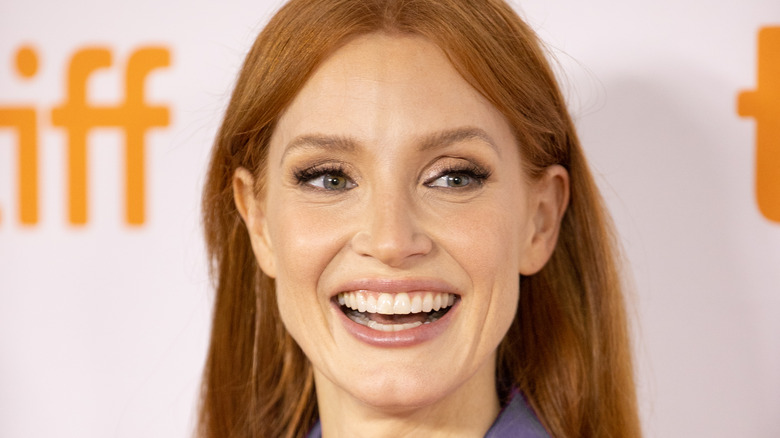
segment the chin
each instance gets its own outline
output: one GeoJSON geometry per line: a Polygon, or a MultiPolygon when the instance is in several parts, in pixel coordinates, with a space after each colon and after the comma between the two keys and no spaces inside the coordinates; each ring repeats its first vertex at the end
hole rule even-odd
{"type": "Polygon", "coordinates": [[[374,410],[382,411],[391,414],[397,414],[434,405],[443,400],[453,391],[445,382],[424,378],[395,375],[386,377],[380,381],[375,381],[365,386],[353,387],[349,391],[353,397],[374,410]],[[437,385],[430,385],[434,381],[437,385]]]}

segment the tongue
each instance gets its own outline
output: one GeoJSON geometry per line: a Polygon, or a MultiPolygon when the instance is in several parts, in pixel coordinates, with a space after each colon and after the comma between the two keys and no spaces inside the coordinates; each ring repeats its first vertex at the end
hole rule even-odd
{"type": "Polygon", "coordinates": [[[422,312],[420,313],[402,315],[389,315],[374,313],[364,313],[368,318],[380,324],[402,324],[419,322],[424,323],[428,318],[428,313],[422,312]]]}

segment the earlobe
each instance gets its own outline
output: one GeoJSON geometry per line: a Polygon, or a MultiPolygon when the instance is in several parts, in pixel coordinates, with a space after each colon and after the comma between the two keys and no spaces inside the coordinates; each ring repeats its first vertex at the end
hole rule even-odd
{"type": "Polygon", "coordinates": [[[530,245],[526,247],[521,257],[520,273],[524,275],[532,275],[539,271],[547,262],[555,249],[562,219],[569,203],[570,187],[568,170],[559,165],[554,165],[546,168],[543,175],[536,182],[532,183],[534,200],[530,214],[531,225],[533,232],[530,238],[530,245]]]}
{"type": "Polygon", "coordinates": [[[255,191],[255,179],[247,169],[240,167],[234,172],[232,184],[234,201],[237,209],[247,228],[253,251],[259,265],[265,274],[273,278],[276,277],[273,247],[270,240],[264,206],[255,191]]]}

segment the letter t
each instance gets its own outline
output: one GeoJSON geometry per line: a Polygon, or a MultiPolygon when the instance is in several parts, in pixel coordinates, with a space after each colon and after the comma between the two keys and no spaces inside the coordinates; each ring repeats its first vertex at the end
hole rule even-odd
{"type": "Polygon", "coordinates": [[[758,45],[758,77],[756,90],[740,92],[738,99],[738,115],[755,117],[756,123],[756,197],[760,211],[769,220],[780,222],[780,27],[768,27],[760,30],[758,45]]]}

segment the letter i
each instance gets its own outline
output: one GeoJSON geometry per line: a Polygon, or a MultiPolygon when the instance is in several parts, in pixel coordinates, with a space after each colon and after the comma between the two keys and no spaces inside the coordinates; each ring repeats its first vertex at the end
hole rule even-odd
{"type": "MultiPolygon", "coordinates": [[[[35,225],[38,221],[37,128],[35,107],[21,106],[13,106],[11,107],[0,107],[0,128],[5,127],[14,128],[17,132],[19,144],[18,153],[18,184],[19,190],[18,194],[19,204],[18,211],[20,224],[29,225],[35,225]]],[[[16,71],[23,79],[31,79],[38,71],[38,60],[36,52],[31,47],[22,47],[17,51],[15,62],[16,71]]]]}

